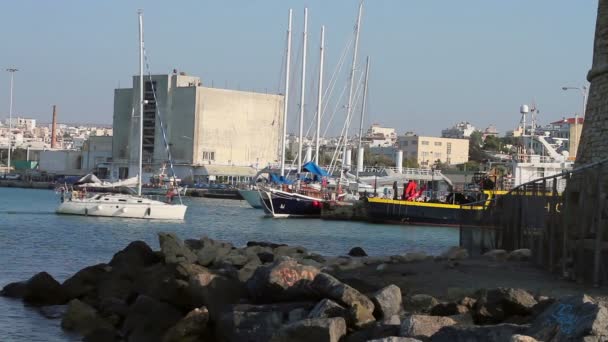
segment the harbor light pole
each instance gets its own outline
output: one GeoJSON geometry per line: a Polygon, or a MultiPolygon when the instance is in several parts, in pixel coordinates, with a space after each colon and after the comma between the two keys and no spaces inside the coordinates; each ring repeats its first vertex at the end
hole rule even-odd
{"type": "MultiPolygon", "coordinates": [[[[582,96],[582,106],[581,115],[583,118],[585,117],[586,105],[588,94],[588,88],[585,86],[579,87],[565,86],[561,89],[565,91],[570,90],[579,90],[582,96]]],[[[571,142],[573,142],[575,146],[574,149],[575,156],[578,150],[579,133],[578,126],[578,115],[575,115],[575,135],[574,139],[570,138],[571,142]]]]}
{"type": "Polygon", "coordinates": [[[10,89],[9,112],[9,132],[8,136],[9,140],[8,152],[7,161],[7,168],[10,173],[11,161],[12,138],[12,121],[13,99],[13,93],[14,77],[14,73],[19,70],[16,68],[7,68],[6,71],[10,73],[10,89]]]}

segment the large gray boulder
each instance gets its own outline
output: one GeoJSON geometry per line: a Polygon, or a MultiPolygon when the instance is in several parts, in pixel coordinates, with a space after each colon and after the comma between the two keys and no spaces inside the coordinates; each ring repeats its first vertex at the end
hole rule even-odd
{"type": "Polygon", "coordinates": [[[477,293],[477,300],[474,306],[472,314],[474,319],[477,324],[494,324],[501,323],[510,317],[515,316],[526,316],[531,314],[533,308],[537,303],[533,296],[523,289],[503,288],[497,288],[489,290],[482,290],[477,293]]]}
{"type": "Polygon", "coordinates": [[[360,247],[353,247],[348,253],[349,256],[356,257],[364,257],[368,256],[364,249],[360,247]]]}
{"type": "Polygon", "coordinates": [[[216,334],[218,340],[231,342],[252,341],[269,341],[276,332],[284,325],[289,323],[289,317],[291,312],[298,309],[310,310],[314,304],[309,302],[298,302],[294,303],[280,303],[264,305],[258,305],[240,304],[229,306],[222,311],[216,323],[216,334]]]}
{"type": "Polygon", "coordinates": [[[24,282],[17,282],[8,284],[0,291],[0,295],[7,297],[20,298],[29,305],[37,306],[58,305],[67,303],[69,299],[68,295],[61,285],[49,274],[45,272],[40,272],[24,282]]]}
{"type": "MultiPolygon", "coordinates": [[[[196,251],[197,261],[200,265],[207,266],[212,264],[226,255],[228,255],[235,247],[230,243],[222,241],[214,240],[207,237],[202,237],[199,241],[198,248],[196,251]]],[[[194,245],[191,242],[190,245],[194,245]]]]}
{"type": "Polygon", "coordinates": [[[70,299],[88,297],[96,297],[97,289],[102,280],[108,277],[113,270],[112,266],[105,264],[99,264],[97,265],[87,267],[79,271],[71,277],[66,280],[62,285],[67,295],[70,299]]]}
{"type": "Polygon", "coordinates": [[[440,302],[432,296],[425,294],[416,294],[414,295],[405,297],[404,304],[405,311],[411,313],[427,313],[440,302]]]}
{"type": "Polygon", "coordinates": [[[262,265],[262,263],[256,254],[256,257],[247,262],[238,272],[238,278],[241,282],[245,283],[252,277],[255,272],[256,269],[262,265]]]}
{"type": "Polygon", "coordinates": [[[162,340],[164,342],[173,342],[196,341],[204,340],[209,318],[209,313],[205,307],[197,308],[191,311],[171,328],[167,331],[162,340]]]}
{"type": "Polygon", "coordinates": [[[165,263],[169,264],[173,264],[181,262],[185,262],[192,263],[196,261],[197,257],[192,250],[183,243],[176,235],[172,233],[168,233],[160,232],[158,235],[159,243],[161,250],[161,252],[165,259],[165,263]]]}
{"type": "Polygon", "coordinates": [[[356,326],[362,326],[375,320],[373,314],[375,306],[371,300],[352,287],[341,282],[329,274],[323,273],[319,273],[314,279],[312,286],[313,290],[322,298],[328,298],[336,301],[340,304],[347,306],[349,310],[351,318],[354,322],[356,326]]]}
{"type": "Polygon", "coordinates": [[[116,253],[108,264],[114,269],[119,269],[132,271],[136,269],[152,265],[161,261],[161,259],[158,254],[153,251],[144,241],[133,241],[122,250],[116,253]]]}
{"type": "Polygon", "coordinates": [[[284,246],[279,246],[273,249],[273,254],[274,252],[275,257],[285,257],[298,258],[302,258],[308,255],[308,250],[305,248],[301,246],[292,246],[282,245],[284,246]]]}
{"type": "Polygon", "coordinates": [[[429,338],[443,327],[455,325],[457,323],[453,319],[446,317],[422,315],[411,315],[405,317],[402,322],[399,336],[405,337],[424,338],[429,338]]]}
{"type": "Polygon", "coordinates": [[[311,285],[313,281],[319,272],[318,268],[299,264],[296,260],[289,258],[281,258],[271,264],[259,267],[255,271],[253,275],[246,281],[246,286],[250,296],[255,301],[261,303],[267,303],[275,301],[280,301],[304,299],[310,299],[315,298],[315,294],[312,290],[311,285]]]}
{"type": "Polygon", "coordinates": [[[316,304],[313,308],[308,314],[308,318],[321,318],[344,317],[348,317],[348,310],[342,306],[332,300],[325,298],[316,304]]]}
{"type": "Polygon", "coordinates": [[[587,336],[608,339],[608,310],[605,306],[594,301],[591,297],[584,295],[564,297],[551,305],[533,321],[531,326],[526,335],[531,336],[539,340],[549,340],[557,342],[581,340],[587,336]]]}
{"type": "Polygon", "coordinates": [[[239,280],[215,274],[210,271],[196,273],[189,280],[189,285],[188,290],[193,302],[199,306],[206,305],[212,320],[217,320],[221,311],[233,304],[238,303],[245,294],[245,289],[243,285],[239,280]]]}
{"type": "Polygon", "coordinates": [[[399,314],[402,310],[402,297],[400,288],[397,286],[392,284],[388,286],[379,290],[372,295],[371,299],[374,304],[375,308],[374,315],[379,319],[386,318],[390,318],[391,316],[399,314]]]}
{"type": "Polygon", "coordinates": [[[333,318],[326,318],[306,319],[295,322],[284,326],[272,337],[271,341],[276,342],[308,342],[312,341],[325,342],[338,342],[346,333],[347,329],[345,319],[337,316],[333,318]]]}
{"type": "Polygon", "coordinates": [[[506,342],[510,342],[513,335],[522,334],[529,326],[525,326],[512,324],[500,324],[498,325],[474,326],[448,326],[441,329],[430,338],[430,342],[475,342],[479,341],[506,342]]]}
{"type": "Polygon", "coordinates": [[[164,334],[182,318],[181,312],[174,307],[168,304],[140,294],[131,306],[125,319],[122,328],[122,332],[128,341],[133,342],[150,342],[161,341],[164,334]]]}
{"type": "Polygon", "coordinates": [[[67,306],[67,310],[62,319],[61,324],[63,329],[76,332],[83,336],[99,329],[111,331],[114,331],[114,326],[100,316],[96,309],[77,299],[73,299],[67,306]]]}

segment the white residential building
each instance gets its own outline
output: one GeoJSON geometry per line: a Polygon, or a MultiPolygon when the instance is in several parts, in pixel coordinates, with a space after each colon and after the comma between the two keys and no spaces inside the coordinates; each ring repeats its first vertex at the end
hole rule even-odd
{"type": "Polygon", "coordinates": [[[473,125],[468,122],[463,121],[458,123],[452,127],[442,130],[441,134],[443,138],[451,138],[458,139],[469,138],[470,136],[476,129],[473,125]]]}

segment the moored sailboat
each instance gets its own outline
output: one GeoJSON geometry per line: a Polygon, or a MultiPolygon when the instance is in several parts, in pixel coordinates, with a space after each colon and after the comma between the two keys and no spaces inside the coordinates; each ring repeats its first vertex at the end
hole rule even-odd
{"type": "Polygon", "coordinates": [[[61,190],[61,202],[55,213],[63,214],[110,217],[175,220],[183,220],[187,209],[181,202],[181,195],[177,194],[180,200],[180,204],[172,204],[173,195],[168,193],[167,202],[157,201],[142,197],[142,148],[143,126],[143,110],[144,100],[143,91],[144,87],[143,76],[143,16],[139,11],[139,111],[139,173],[137,179],[137,195],[119,194],[111,194],[107,193],[87,195],[85,192],[61,190]]]}

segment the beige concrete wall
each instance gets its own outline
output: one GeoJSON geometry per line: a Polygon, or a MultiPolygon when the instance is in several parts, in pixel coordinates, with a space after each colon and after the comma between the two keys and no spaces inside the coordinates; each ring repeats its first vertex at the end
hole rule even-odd
{"type": "Polygon", "coordinates": [[[420,166],[431,166],[435,161],[439,160],[443,163],[452,164],[460,164],[468,161],[469,139],[458,139],[434,137],[422,136],[406,136],[404,137],[399,137],[399,146],[404,152],[404,159],[410,159],[415,158],[420,166]]]}
{"type": "Polygon", "coordinates": [[[122,161],[127,162],[129,155],[129,148],[131,129],[131,119],[132,97],[132,89],[115,89],[114,94],[114,103],[113,126],[114,138],[112,142],[112,155],[115,161],[122,161]]]}
{"type": "Polygon", "coordinates": [[[204,157],[204,152],[214,152],[215,160],[211,163],[222,164],[249,165],[257,163],[261,166],[279,159],[280,136],[282,129],[283,96],[202,87],[198,87],[196,128],[198,136],[195,149],[196,153],[195,163],[209,163],[204,157]]]}
{"type": "MultiPolygon", "coordinates": [[[[174,163],[179,164],[185,163],[192,164],[194,156],[193,150],[195,135],[194,136],[196,101],[197,87],[183,87],[181,88],[176,88],[172,90],[170,115],[167,123],[165,123],[167,132],[167,138],[171,147],[171,152],[174,163]]],[[[162,140],[162,136],[158,135],[157,140],[162,140]]],[[[165,154],[163,159],[167,159],[165,154]]]]}

